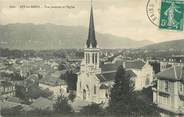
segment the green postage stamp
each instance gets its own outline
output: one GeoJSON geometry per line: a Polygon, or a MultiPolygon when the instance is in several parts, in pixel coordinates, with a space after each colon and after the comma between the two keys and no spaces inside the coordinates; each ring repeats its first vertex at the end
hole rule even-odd
{"type": "Polygon", "coordinates": [[[183,29],[183,25],[184,19],[183,21],[184,9],[184,1],[172,0],[162,0],[160,12],[160,21],[159,28],[162,29],[166,29],[173,30],[182,31],[183,29]]]}

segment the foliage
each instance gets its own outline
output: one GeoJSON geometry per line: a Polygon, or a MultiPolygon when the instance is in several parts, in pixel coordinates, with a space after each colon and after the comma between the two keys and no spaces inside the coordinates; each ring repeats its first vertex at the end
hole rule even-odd
{"type": "Polygon", "coordinates": [[[134,89],[134,85],[133,85],[131,80],[123,66],[120,66],[117,71],[115,78],[115,84],[114,84],[112,89],[111,90],[109,105],[108,109],[106,110],[110,113],[108,114],[116,115],[135,116],[157,116],[158,114],[158,112],[155,105],[152,102],[152,93],[151,88],[145,89],[143,91],[135,92],[134,89]]]}
{"type": "Polygon", "coordinates": [[[71,92],[68,97],[68,99],[72,101],[73,102],[76,97],[76,94],[73,92],[71,92]]]}
{"type": "Polygon", "coordinates": [[[101,115],[101,117],[104,113],[104,110],[103,109],[100,105],[100,104],[93,103],[93,104],[83,107],[80,111],[80,114],[88,116],[101,115]]]}
{"type": "Polygon", "coordinates": [[[67,86],[68,90],[76,90],[77,79],[77,75],[75,74],[71,71],[67,71],[64,76],[64,77],[61,76],[62,79],[66,81],[68,88],[67,86]]]}
{"type": "Polygon", "coordinates": [[[60,63],[58,67],[59,68],[57,69],[61,71],[66,69],[66,67],[64,63],[60,63]]]}
{"type": "Polygon", "coordinates": [[[149,115],[154,116],[159,116],[159,111],[155,104],[154,105],[152,101],[153,97],[152,92],[152,87],[147,87],[149,88],[144,88],[142,89],[144,90],[135,92],[135,95],[136,97],[134,101],[135,103],[133,110],[134,108],[134,112],[141,114],[139,115],[149,116],[147,115],[151,116],[149,115]]]}
{"type": "Polygon", "coordinates": [[[30,99],[36,99],[40,97],[44,97],[47,98],[52,96],[53,94],[53,92],[47,89],[43,90],[37,85],[29,86],[31,87],[26,87],[22,85],[16,85],[15,88],[15,93],[16,97],[18,97],[26,102],[29,102],[30,99]]]}
{"type": "Polygon", "coordinates": [[[134,103],[132,103],[134,99],[133,96],[134,98],[134,85],[132,85],[132,81],[131,81],[129,76],[127,76],[125,69],[124,70],[123,66],[120,66],[117,71],[115,78],[115,84],[114,84],[112,89],[111,90],[109,105],[109,109],[108,109],[109,111],[118,115],[125,114],[130,114],[131,112],[131,105],[134,103]]]}
{"type": "Polygon", "coordinates": [[[51,91],[48,89],[43,89],[45,90],[41,90],[40,97],[44,97],[47,98],[52,96],[53,95],[53,91],[51,91]]]}
{"type": "Polygon", "coordinates": [[[70,113],[73,111],[71,106],[69,105],[68,100],[67,98],[62,95],[58,97],[55,104],[54,103],[54,108],[55,112],[61,113],[65,114],[70,113]]]}

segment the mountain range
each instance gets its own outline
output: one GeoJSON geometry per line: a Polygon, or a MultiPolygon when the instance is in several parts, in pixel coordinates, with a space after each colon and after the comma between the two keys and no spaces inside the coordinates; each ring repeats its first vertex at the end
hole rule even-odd
{"type": "Polygon", "coordinates": [[[165,42],[157,43],[153,44],[143,47],[143,49],[152,50],[184,50],[184,39],[180,39],[180,40],[167,41],[165,42]]]}
{"type": "MultiPolygon", "coordinates": [[[[26,24],[16,24],[0,25],[0,48],[18,49],[23,50],[27,50],[31,49],[36,50],[47,50],[52,49],[71,48],[83,48],[86,42],[88,33],[88,28],[80,26],[67,26],[51,24],[37,24],[39,25],[33,24],[28,24],[30,23],[26,24]]],[[[153,42],[146,40],[141,41],[137,41],[124,37],[120,37],[109,34],[107,34],[96,32],[96,37],[98,44],[100,48],[138,48],[143,47],[150,44],[153,44],[153,42]]]]}

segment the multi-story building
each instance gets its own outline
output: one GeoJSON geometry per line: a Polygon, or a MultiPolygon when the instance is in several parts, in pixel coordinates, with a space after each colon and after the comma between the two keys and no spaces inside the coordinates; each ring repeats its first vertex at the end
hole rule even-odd
{"type": "Polygon", "coordinates": [[[184,67],[180,65],[181,66],[174,66],[168,69],[157,74],[156,75],[157,83],[156,87],[153,88],[153,102],[159,107],[161,111],[161,115],[172,116],[183,116],[184,114],[184,67]]]}
{"type": "Polygon", "coordinates": [[[15,94],[15,85],[12,83],[8,81],[1,81],[0,84],[0,95],[1,97],[5,97],[14,96],[15,94]]]}

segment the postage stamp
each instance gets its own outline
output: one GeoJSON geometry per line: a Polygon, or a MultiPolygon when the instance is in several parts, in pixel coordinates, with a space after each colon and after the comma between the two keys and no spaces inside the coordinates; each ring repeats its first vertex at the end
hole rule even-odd
{"type": "Polygon", "coordinates": [[[183,16],[183,12],[184,14],[183,10],[184,4],[183,4],[184,2],[173,0],[162,0],[161,4],[160,15],[160,19],[159,28],[162,29],[166,29],[173,30],[182,31],[183,29],[183,21],[184,23],[183,16]]]}

